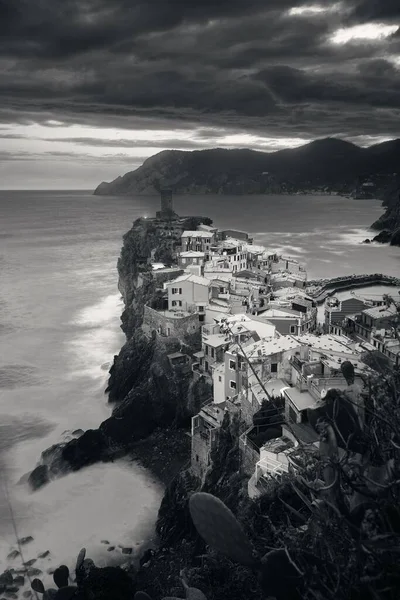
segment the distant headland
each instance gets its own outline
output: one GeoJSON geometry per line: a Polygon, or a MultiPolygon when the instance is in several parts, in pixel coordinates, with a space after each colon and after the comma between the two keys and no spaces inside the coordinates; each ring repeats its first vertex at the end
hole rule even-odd
{"type": "Polygon", "coordinates": [[[191,151],[165,150],[149,158],[137,169],[119,177],[110,183],[103,182],[94,190],[95,195],[119,195],[123,196],[144,195],[158,195],[162,189],[168,189],[175,194],[216,194],[237,195],[260,194],[335,194],[361,198],[383,198],[396,176],[399,164],[400,140],[395,140],[363,148],[349,142],[335,138],[317,140],[295,149],[287,149],[269,153],[243,149],[215,149],[191,151]]]}

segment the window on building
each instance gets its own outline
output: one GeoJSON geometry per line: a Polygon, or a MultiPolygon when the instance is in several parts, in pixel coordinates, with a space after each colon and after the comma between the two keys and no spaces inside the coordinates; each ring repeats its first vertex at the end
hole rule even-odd
{"type": "Polygon", "coordinates": [[[179,294],[182,294],[182,288],[179,288],[179,294]]]}
{"type": "Polygon", "coordinates": [[[178,300],[180,301],[176,301],[178,302],[178,306],[182,307],[182,301],[178,300]]]}
{"type": "Polygon", "coordinates": [[[178,289],[176,288],[172,288],[172,294],[174,294],[178,293],[178,289]]]}
{"type": "Polygon", "coordinates": [[[218,378],[219,382],[222,382],[222,376],[219,376],[218,378]]]}
{"type": "Polygon", "coordinates": [[[203,312],[204,310],[204,306],[198,306],[198,310],[199,312],[203,312]]]}
{"type": "Polygon", "coordinates": [[[231,360],[230,358],[229,363],[229,369],[234,370],[236,370],[236,364],[235,360],[231,360]]]}
{"type": "Polygon", "coordinates": [[[177,303],[174,299],[172,302],[172,306],[176,306],[177,303]]]}
{"type": "Polygon", "coordinates": [[[209,347],[207,346],[205,346],[205,354],[208,355],[209,353],[209,347]]]}
{"type": "Polygon", "coordinates": [[[199,322],[204,322],[205,318],[205,316],[206,315],[202,314],[200,315],[199,316],[199,322]]]}
{"type": "Polygon", "coordinates": [[[224,287],[219,287],[219,293],[223,294],[224,292],[224,287]]]}
{"type": "Polygon", "coordinates": [[[277,373],[278,369],[278,364],[276,363],[271,363],[271,372],[273,373],[277,373]]]}
{"type": "Polygon", "coordinates": [[[170,327],[167,327],[167,336],[170,336],[171,335],[171,331],[170,327]]]}
{"type": "Polygon", "coordinates": [[[182,264],[186,264],[186,258],[182,258],[182,264]]]}
{"type": "Polygon", "coordinates": [[[229,383],[230,388],[236,390],[236,388],[237,386],[235,381],[231,380],[230,381],[230,385],[229,383]]]}
{"type": "Polygon", "coordinates": [[[208,371],[209,369],[209,365],[208,361],[205,361],[205,370],[208,371]]]}
{"type": "Polygon", "coordinates": [[[199,456],[200,455],[196,454],[196,462],[199,462],[199,456]]]}
{"type": "Polygon", "coordinates": [[[215,356],[215,349],[213,348],[211,348],[211,357],[214,358],[215,356]]]}
{"type": "Polygon", "coordinates": [[[295,334],[296,332],[296,326],[294,325],[290,325],[290,332],[291,334],[295,334]]]}

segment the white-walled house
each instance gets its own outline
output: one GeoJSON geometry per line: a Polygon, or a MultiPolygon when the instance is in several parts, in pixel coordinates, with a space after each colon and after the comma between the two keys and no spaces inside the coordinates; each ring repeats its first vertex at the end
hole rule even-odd
{"type": "Polygon", "coordinates": [[[192,312],[197,312],[203,316],[209,300],[210,288],[210,280],[200,276],[192,274],[185,274],[171,281],[165,283],[164,287],[168,292],[168,310],[172,311],[176,310],[180,310],[192,312]]]}

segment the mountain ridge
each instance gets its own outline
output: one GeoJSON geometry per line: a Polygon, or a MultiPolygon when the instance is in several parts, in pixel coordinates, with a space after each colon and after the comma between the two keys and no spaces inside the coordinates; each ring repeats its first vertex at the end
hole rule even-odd
{"type": "Polygon", "coordinates": [[[318,139],[297,148],[283,149],[273,152],[264,152],[248,149],[233,149],[215,148],[203,150],[164,150],[146,159],[138,169],[126,173],[111,182],[103,182],[94,190],[94,195],[157,195],[162,188],[170,188],[176,194],[189,193],[196,194],[243,194],[294,193],[316,191],[325,191],[346,194],[356,194],[366,180],[380,188],[400,167],[400,140],[396,139],[364,148],[335,137],[318,139]]]}

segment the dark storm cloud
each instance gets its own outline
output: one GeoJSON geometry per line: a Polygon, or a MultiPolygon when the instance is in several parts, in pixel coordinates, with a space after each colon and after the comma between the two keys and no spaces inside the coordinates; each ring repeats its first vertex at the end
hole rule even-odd
{"type": "MultiPolygon", "coordinates": [[[[62,0],[0,0],[0,122],[41,123],[51,125],[52,120],[89,125],[133,129],[188,129],[201,126],[227,129],[231,132],[248,131],[271,136],[312,137],[331,135],[355,136],[392,133],[400,136],[400,104],[399,71],[384,57],[400,51],[398,37],[375,43],[335,45],[328,38],[339,26],[374,21],[395,22],[399,14],[398,1],[346,0],[337,12],[331,0],[317,2],[331,11],[307,17],[289,15],[288,9],[308,3],[297,0],[199,0],[185,2],[181,0],[62,0]]],[[[171,139],[179,147],[188,142],[171,139]]]]}
{"type": "Polygon", "coordinates": [[[351,18],[355,21],[367,22],[376,21],[384,21],[386,22],[391,20],[397,23],[400,21],[400,4],[398,0],[354,0],[350,13],[351,18]]]}

